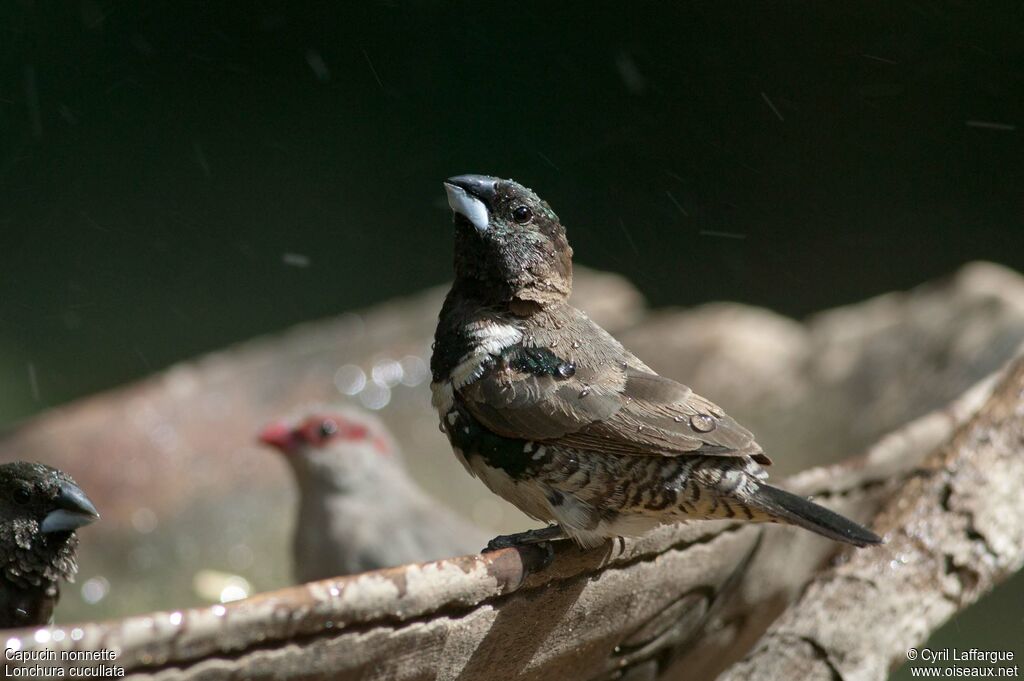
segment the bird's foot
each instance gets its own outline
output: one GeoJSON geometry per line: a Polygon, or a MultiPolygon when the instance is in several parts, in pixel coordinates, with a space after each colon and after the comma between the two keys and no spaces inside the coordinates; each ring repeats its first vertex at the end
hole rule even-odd
{"type": "Polygon", "coordinates": [[[535,545],[566,538],[566,535],[560,526],[556,524],[544,528],[507,535],[500,535],[491,540],[484,549],[484,553],[507,548],[535,545]]]}
{"type": "Polygon", "coordinates": [[[535,573],[547,568],[554,560],[554,548],[551,542],[568,538],[559,525],[554,525],[541,529],[494,537],[483,550],[483,554],[507,548],[515,548],[518,552],[528,573],[535,573]]]}

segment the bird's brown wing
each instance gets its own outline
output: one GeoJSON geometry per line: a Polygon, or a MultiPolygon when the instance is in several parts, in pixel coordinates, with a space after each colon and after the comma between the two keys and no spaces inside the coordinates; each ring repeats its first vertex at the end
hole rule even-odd
{"type": "Polygon", "coordinates": [[[762,463],[770,463],[751,433],[709,400],[695,393],[690,388],[675,381],[641,370],[627,367],[624,371],[626,380],[620,398],[622,405],[610,418],[592,422],[573,433],[568,433],[561,439],[566,445],[593,450],[635,455],[656,454],[667,456],[694,454],[722,456],[749,456],[762,463]]]}
{"type": "Polygon", "coordinates": [[[624,375],[610,365],[599,369],[577,367],[573,376],[564,378],[554,373],[534,373],[516,370],[505,363],[498,363],[473,382],[457,391],[461,404],[479,421],[490,430],[504,437],[542,441],[554,440],[576,432],[590,423],[611,418],[622,406],[620,391],[625,384],[624,375]]]}
{"type": "Polygon", "coordinates": [[[591,366],[577,364],[575,374],[568,378],[517,371],[506,364],[498,364],[474,382],[459,390],[460,402],[478,421],[493,432],[506,437],[546,442],[610,454],[674,456],[692,454],[723,456],[749,456],[762,463],[770,463],[750,433],[710,401],[696,394],[686,386],[625,362],[600,361],[591,366]]]}

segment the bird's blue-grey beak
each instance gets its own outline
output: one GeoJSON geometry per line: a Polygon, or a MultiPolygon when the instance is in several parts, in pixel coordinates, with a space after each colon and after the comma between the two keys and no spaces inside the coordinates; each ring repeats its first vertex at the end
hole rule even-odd
{"type": "Polygon", "coordinates": [[[487,231],[489,223],[489,207],[496,194],[498,179],[493,177],[469,174],[450,177],[444,184],[450,208],[456,213],[465,217],[481,232],[487,231]]]}
{"type": "Polygon", "coordinates": [[[58,495],[54,501],[56,508],[45,516],[40,526],[41,532],[48,533],[70,531],[89,524],[100,518],[99,514],[95,507],[81,489],[72,483],[68,482],[61,482],[58,495]]]}

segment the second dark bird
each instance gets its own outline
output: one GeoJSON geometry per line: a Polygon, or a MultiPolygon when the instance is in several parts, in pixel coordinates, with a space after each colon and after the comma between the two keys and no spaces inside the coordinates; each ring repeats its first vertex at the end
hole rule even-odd
{"type": "Polygon", "coordinates": [[[805,498],[766,484],[768,458],[751,433],[713,403],[685,386],[657,374],[568,301],[572,286],[572,251],[558,217],[534,192],[513,181],[478,175],[461,175],[444,182],[455,225],[455,280],[440,313],[431,365],[433,401],[453,449],[468,471],[531,517],[555,524],[545,529],[498,538],[491,547],[569,536],[585,547],[611,537],[640,535],[660,524],[693,519],[726,519],[793,524],[841,542],[862,546],[880,542],[879,537],[858,524],[805,498]]]}
{"type": "Polygon", "coordinates": [[[91,502],[70,477],[61,471],[38,463],[14,462],[0,465],[0,628],[41,625],[49,622],[60,594],[60,581],[72,581],[77,569],[76,554],[78,543],[75,530],[98,519],[99,515],[91,502]]]}

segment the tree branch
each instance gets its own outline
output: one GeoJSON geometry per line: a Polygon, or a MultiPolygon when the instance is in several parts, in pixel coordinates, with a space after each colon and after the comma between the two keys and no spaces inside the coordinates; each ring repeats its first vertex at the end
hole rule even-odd
{"type": "Polygon", "coordinates": [[[883,547],[853,554],[849,560],[814,577],[803,596],[773,625],[754,651],[722,678],[726,681],[774,681],[784,679],[885,679],[891,668],[905,661],[908,649],[923,642],[929,633],[1024,565],[1024,412],[1024,356],[1014,361],[985,405],[954,437],[927,457],[920,469],[884,506],[873,528],[887,539],[883,547]]]}

